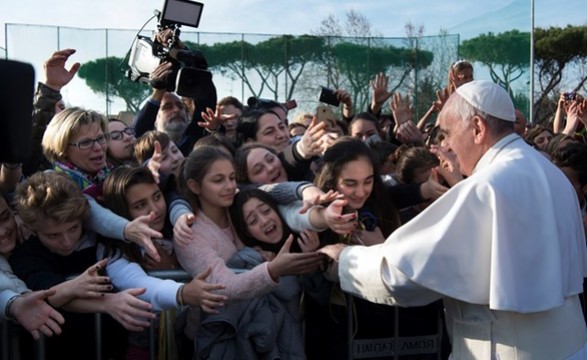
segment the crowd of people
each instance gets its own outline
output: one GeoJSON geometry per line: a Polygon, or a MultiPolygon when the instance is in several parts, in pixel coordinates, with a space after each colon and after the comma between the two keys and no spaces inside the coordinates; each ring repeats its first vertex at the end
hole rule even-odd
{"type": "MultiPolygon", "coordinates": [[[[25,163],[2,163],[0,174],[0,317],[22,325],[20,352],[30,356],[31,342],[45,335],[47,359],[92,358],[96,352],[94,313],[102,313],[102,354],[109,359],[149,359],[149,327],[158,329],[157,350],[161,359],[345,359],[362,352],[356,341],[388,341],[390,351],[370,354],[382,358],[394,353],[403,359],[476,359],[587,359],[587,334],[581,295],[587,268],[587,146],[586,141],[587,101],[577,94],[562,94],[554,121],[543,125],[529,124],[504,89],[489,81],[474,80],[472,63],[461,59],[450,66],[447,84],[423,118],[414,120],[409,96],[389,91],[389,78],[379,72],[369,84],[373,98],[367,109],[356,109],[347,90],[335,89],[341,108],[324,118],[312,113],[293,113],[283,102],[252,98],[245,104],[233,96],[190,99],[157,87],[130,125],[77,104],[63,104],[61,91],[74,77],[80,64],[67,65],[75,49],[55,51],[44,64],[44,78],[38,85],[34,100],[32,154],[25,163]],[[186,282],[150,276],[152,270],[181,270],[189,274],[186,282]],[[409,351],[402,352],[401,341],[413,341],[409,351]]],[[[150,75],[154,86],[173,71],[165,61],[150,75]]]]}

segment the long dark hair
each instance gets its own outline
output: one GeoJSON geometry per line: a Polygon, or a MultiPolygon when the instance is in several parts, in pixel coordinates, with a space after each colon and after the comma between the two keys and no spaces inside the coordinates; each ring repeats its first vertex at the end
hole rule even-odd
{"type": "MultiPolygon", "coordinates": [[[[292,231],[284,220],[279,211],[277,204],[269,194],[257,188],[248,188],[239,192],[235,196],[234,201],[229,210],[231,220],[235,230],[239,237],[245,245],[250,247],[259,246],[261,249],[275,253],[279,252],[285,241],[292,232],[292,231]],[[246,202],[255,198],[268,205],[271,209],[277,213],[282,224],[283,235],[279,242],[275,244],[269,244],[258,240],[250,235],[245,219],[245,215],[243,209],[246,202]]],[[[301,250],[298,243],[294,239],[290,251],[293,252],[300,252],[301,250]]],[[[293,233],[294,237],[298,235],[293,233]]]]}
{"type": "Polygon", "coordinates": [[[380,228],[384,236],[388,236],[400,225],[400,221],[398,211],[392,203],[388,201],[389,197],[382,181],[379,171],[377,159],[372,150],[361,140],[347,136],[339,139],[331,146],[326,151],[322,159],[322,165],[315,180],[315,184],[323,191],[336,190],[337,181],[344,165],[350,162],[363,158],[368,160],[372,166],[374,178],[373,189],[363,208],[369,209],[378,220],[377,224],[380,228]]]}
{"type": "MultiPolygon", "coordinates": [[[[140,184],[153,184],[158,185],[151,172],[146,168],[138,166],[129,166],[123,165],[116,168],[109,174],[104,183],[103,188],[103,202],[104,206],[125,219],[132,220],[126,197],[127,192],[132,186],[140,184]]],[[[133,261],[141,263],[141,255],[140,248],[134,244],[130,244],[116,240],[110,244],[106,241],[107,254],[112,252],[114,246],[120,249],[127,258],[133,261]]],[[[172,235],[171,226],[168,216],[165,216],[166,220],[163,232],[164,237],[171,238],[172,235]]]]}
{"type": "Polygon", "coordinates": [[[269,112],[265,110],[248,110],[250,111],[245,111],[237,121],[237,139],[238,145],[242,145],[250,140],[256,140],[256,136],[258,129],[259,118],[269,112]]]}

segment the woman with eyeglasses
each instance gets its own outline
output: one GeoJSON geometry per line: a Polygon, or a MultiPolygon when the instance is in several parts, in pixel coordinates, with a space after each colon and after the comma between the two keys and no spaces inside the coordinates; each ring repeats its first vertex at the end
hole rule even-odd
{"type": "Polygon", "coordinates": [[[54,117],[47,127],[43,137],[42,144],[45,155],[51,162],[55,171],[66,173],[71,178],[80,186],[83,192],[95,198],[101,196],[101,185],[111,168],[107,163],[107,154],[109,136],[107,120],[104,116],[94,111],[75,107],[66,109],[54,117]]]}
{"type": "Polygon", "coordinates": [[[163,234],[150,228],[151,217],[148,215],[129,221],[103,208],[99,203],[102,198],[102,184],[112,168],[107,161],[107,153],[110,136],[106,117],[95,111],[74,107],[66,109],[55,116],[46,128],[42,142],[44,154],[51,163],[54,171],[64,173],[78,185],[89,200],[91,208],[91,214],[88,225],[90,229],[104,236],[117,239],[125,239],[136,243],[144,247],[145,251],[158,262],[160,258],[151,238],[161,238],[163,234]]]}
{"type": "Polygon", "coordinates": [[[124,164],[132,164],[136,163],[134,156],[134,145],[136,141],[134,130],[126,125],[124,122],[117,119],[108,119],[108,129],[110,140],[108,147],[107,154],[108,162],[115,167],[124,164]]]}

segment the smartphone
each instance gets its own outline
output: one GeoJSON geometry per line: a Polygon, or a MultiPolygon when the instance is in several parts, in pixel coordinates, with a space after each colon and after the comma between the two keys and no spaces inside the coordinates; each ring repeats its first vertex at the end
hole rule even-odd
{"type": "Polygon", "coordinates": [[[297,103],[295,99],[294,100],[290,100],[282,104],[287,108],[288,111],[293,109],[297,107],[297,103]]]}
{"type": "Polygon", "coordinates": [[[329,107],[320,105],[322,106],[317,106],[316,115],[317,121],[318,123],[322,122],[326,122],[330,125],[335,124],[336,120],[336,119],[332,111],[329,107]]]}
{"type": "Polygon", "coordinates": [[[334,90],[321,86],[321,90],[320,94],[319,101],[327,104],[335,106],[339,106],[340,105],[340,101],[337,97],[334,90]]]}

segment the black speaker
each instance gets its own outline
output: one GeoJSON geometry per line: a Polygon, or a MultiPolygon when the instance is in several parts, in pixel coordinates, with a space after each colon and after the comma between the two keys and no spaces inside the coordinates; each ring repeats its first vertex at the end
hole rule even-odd
{"type": "Polygon", "coordinates": [[[8,162],[13,163],[22,162],[26,160],[30,154],[31,148],[32,113],[33,107],[34,85],[34,69],[30,64],[9,60],[0,60],[0,162],[8,162]]]}

